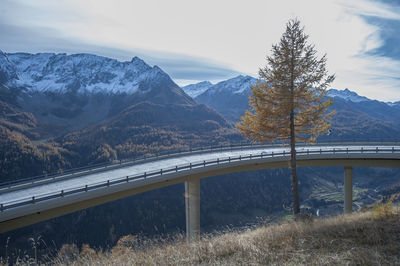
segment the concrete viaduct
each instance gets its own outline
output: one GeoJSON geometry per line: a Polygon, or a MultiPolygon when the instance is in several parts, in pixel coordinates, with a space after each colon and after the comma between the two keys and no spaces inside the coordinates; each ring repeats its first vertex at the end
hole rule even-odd
{"type": "MultiPolygon", "coordinates": [[[[42,177],[10,184],[0,187],[0,233],[8,231],[59,216],[147,191],[183,182],[185,183],[186,231],[188,240],[194,240],[198,238],[200,231],[200,179],[235,172],[274,168],[288,168],[290,158],[290,151],[287,146],[271,145],[234,145],[223,147],[212,147],[171,154],[144,159],[120,162],[102,166],[72,171],[61,175],[42,177]]],[[[352,189],[353,167],[389,167],[400,168],[400,144],[395,142],[387,143],[357,143],[336,143],[309,145],[297,144],[297,166],[337,166],[344,167],[344,213],[352,213],[352,189]]]]}

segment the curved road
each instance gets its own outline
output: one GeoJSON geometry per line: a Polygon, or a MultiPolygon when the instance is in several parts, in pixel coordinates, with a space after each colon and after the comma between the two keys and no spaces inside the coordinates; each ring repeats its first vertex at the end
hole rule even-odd
{"type": "MultiPolygon", "coordinates": [[[[26,221],[18,225],[20,219],[30,215],[43,216],[39,219],[26,218],[32,223],[71,212],[149,190],[186,181],[192,177],[200,178],[233,172],[270,168],[287,167],[290,155],[288,147],[278,146],[260,146],[251,146],[230,148],[230,147],[205,151],[190,152],[166,156],[140,161],[125,162],[104,167],[81,171],[66,175],[62,175],[46,179],[41,179],[8,187],[0,188],[0,233],[26,224],[26,221]],[[54,213],[46,213],[54,209],[54,213]]],[[[371,166],[400,167],[400,147],[399,143],[363,144],[341,144],[320,144],[313,146],[300,146],[296,147],[298,166],[371,166]]]]}

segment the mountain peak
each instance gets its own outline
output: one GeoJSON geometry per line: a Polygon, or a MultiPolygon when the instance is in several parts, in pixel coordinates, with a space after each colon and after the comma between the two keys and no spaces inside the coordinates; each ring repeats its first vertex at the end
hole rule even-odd
{"type": "Polygon", "coordinates": [[[330,89],[328,92],[327,96],[332,98],[337,97],[341,98],[347,101],[356,102],[370,101],[368,100],[371,100],[363,96],[359,96],[357,93],[352,91],[347,88],[343,90],[330,89]]]}
{"type": "Polygon", "coordinates": [[[191,84],[183,87],[182,88],[186,94],[187,94],[191,97],[194,98],[203,93],[207,90],[213,85],[211,82],[207,81],[203,81],[195,84],[191,84]]]}
{"type": "Polygon", "coordinates": [[[143,65],[148,66],[147,62],[146,64],[145,61],[136,56],[134,56],[131,61],[130,63],[134,64],[135,65],[143,65]]]}
{"type": "Polygon", "coordinates": [[[211,87],[207,92],[211,94],[212,94],[218,91],[219,92],[230,92],[234,94],[238,94],[243,93],[247,91],[250,91],[250,86],[251,86],[257,82],[257,79],[247,75],[240,75],[224,81],[220,82],[211,87]]]}
{"type": "MultiPolygon", "coordinates": [[[[127,93],[132,94],[138,91],[140,85],[144,80],[163,79],[168,75],[157,66],[151,67],[138,57],[134,56],[130,62],[123,62],[110,58],[85,53],[68,55],[64,53],[55,54],[45,53],[36,54],[20,53],[7,54],[11,66],[16,69],[16,73],[20,79],[18,85],[28,88],[29,91],[41,91],[64,92],[68,91],[72,89],[81,92],[96,92],[127,93]]],[[[0,68],[3,69],[7,65],[3,54],[0,55],[4,62],[0,62],[0,68]]]]}

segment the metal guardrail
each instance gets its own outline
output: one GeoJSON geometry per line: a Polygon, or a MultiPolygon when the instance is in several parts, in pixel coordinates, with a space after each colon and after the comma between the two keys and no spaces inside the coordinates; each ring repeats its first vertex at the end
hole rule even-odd
{"type": "MultiPolygon", "coordinates": [[[[278,141],[273,144],[265,144],[245,142],[235,143],[231,143],[224,145],[205,146],[195,147],[190,147],[186,149],[181,149],[165,151],[149,157],[143,156],[143,157],[124,159],[109,163],[102,163],[89,166],[76,168],[65,170],[61,173],[59,172],[42,175],[0,183],[0,195],[2,190],[21,185],[43,181],[47,181],[51,182],[75,177],[90,172],[95,172],[99,170],[110,169],[122,167],[150,161],[158,160],[162,158],[169,158],[183,155],[184,154],[191,154],[202,153],[212,151],[222,150],[243,149],[253,147],[261,147],[259,148],[267,147],[271,148],[288,146],[287,143],[278,141]]],[[[390,142],[379,139],[373,139],[366,141],[354,141],[342,140],[338,141],[334,140],[319,142],[313,144],[305,143],[297,143],[297,147],[306,146],[327,145],[331,146],[333,145],[337,146],[342,145],[377,145],[381,144],[390,145],[400,145],[400,141],[396,140],[390,141],[390,142]]]]}
{"type": "MultiPolygon", "coordinates": [[[[125,165],[131,163],[141,163],[154,160],[157,160],[164,157],[169,158],[175,156],[179,156],[183,154],[192,154],[200,152],[205,152],[214,151],[222,149],[233,148],[243,148],[252,147],[260,144],[241,142],[240,143],[224,145],[206,146],[194,147],[190,147],[186,149],[182,149],[170,150],[162,152],[152,156],[146,156],[130,158],[123,159],[116,162],[101,163],[88,166],[75,168],[64,170],[60,173],[60,172],[51,173],[42,175],[25,178],[11,181],[0,183],[0,189],[10,187],[14,185],[23,184],[29,182],[33,182],[46,179],[58,179],[61,177],[66,177],[78,174],[82,172],[93,171],[97,169],[102,169],[123,164],[125,165]]],[[[279,146],[277,145],[264,145],[262,146],[272,147],[279,146]]]]}
{"type": "MultiPolygon", "coordinates": [[[[21,200],[10,202],[0,204],[0,213],[10,209],[40,202],[48,200],[88,191],[100,188],[108,187],[113,185],[131,182],[133,181],[145,179],[170,173],[191,170],[195,168],[198,168],[240,161],[250,160],[279,157],[285,157],[290,156],[290,151],[286,152],[285,149],[283,152],[275,153],[272,151],[271,153],[263,152],[256,154],[251,154],[244,156],[240,155],[235,157],[228,157],[218,158],[214,160],[208,161],[197,162],[154,171],[111,179],[104,181],[76,188],[43,194],[37,197],[26,198],[21,200]]],[[[393,146],[390,148],[381,148],[377,146],[372,149],[362,147],[359,149],[338,149],[322,150],[321,148],[318,150],[312,150],[308,149],[303,151],[297,151],[296,155],[331,154],[389,154],[400,153],[400,149],[393,146]]],[[[258,147],[261,148],[266,146],[257,145],[252,148],[258,147]]],[[[352,143],[352,146],[357,146],[357,144],[352,143]]]]}

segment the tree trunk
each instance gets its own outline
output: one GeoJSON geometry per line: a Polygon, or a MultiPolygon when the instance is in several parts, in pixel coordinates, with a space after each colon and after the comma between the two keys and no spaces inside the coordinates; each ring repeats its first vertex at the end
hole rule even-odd
{"type": "MultiPolygon", "coordinates": [[[[291,179],[293,198],[293,213],[296,217],[300,212],[299,193],[298,189],[298,185],[296,159],[296,149],[295,126],[295,113],[294,108],[295,110],[294,97],[294,67],[295,65],[294,60],[295,54],[294,56],[294,51],[292,48],[291,55],[291,65],[290,72],[291,70],[290,91],[291,102],[290,119],[290,137],[291,159],[290,164],[291,168],[292,180],[291,179]]],[[[295,40],[293,36],[292,41],[292,47],[294,47],[295,40]]]]}
{"type": "Polygon", "coordinates": [[[291,179],[293,198],[293,213],[295,216],[300,213],[299,195],[298,186],[297,172],[296,163],[296,147],[295,142],[296,142],[295,138],[294,121],[294,112],[292,111],[290,115],[290,138],[291,158],[290,162],[292,181],[291,179]]]}

